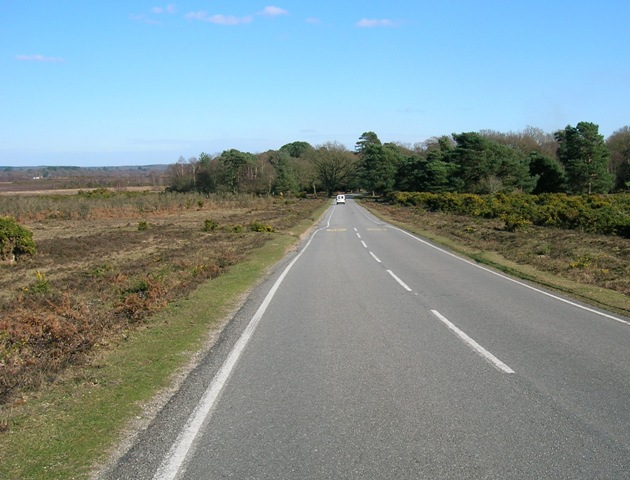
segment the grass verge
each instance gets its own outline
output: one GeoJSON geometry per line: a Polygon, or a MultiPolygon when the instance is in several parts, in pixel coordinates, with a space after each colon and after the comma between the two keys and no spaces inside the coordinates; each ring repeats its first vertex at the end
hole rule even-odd
{"type": "MultiPolygon", "coordinates": [[[[191,363],[192,358],[209,343],[209,337],[218,332],[226,319],[240,303],[243,297],[260,279],[269,267],[281,259],[296,242],[296,236],[305,232],[313,225],[312,220],[304,220],[288,234],[276,234],[263,246],[255,250],[242,262],[232,266],[226,274],[204,283],[183,300],[176,302],[156,315],[148,327],[131,332],[121,343],[95,357],[89,365],[70,369],[54,384],[29,398],[21,404],[16,402],[6,418],[0,419],[5,430],[0,436],[0,479],[73,479],[86,478],[92,473],[94,466],[105,461],[110,451],[121,439],[121,434],[133,419],[140,419],[146,415],[145,406],[173,382],[174,376],[191,363]]],[[[323,205],[314,215],[317,219],[329,205],[323,205]]]]}
{"type": "MultiPolygon", "coordinates": [[[[458,254],[481,264],[523,280],[540,285],[547,288],[569,296],[579,301],[625,316],[630,316],[630,304],[627,296],[622,293],[598,286],[581,283],[550,272],[540,270],[534,266],[510,260],[490,248],[481,248],[477,245],[468,244],[463,240],[440,234],[439,228],[431,228],[431,222],[426,220],[421,223],[417,221],[401,221],[388,214],[388,211],[371,202],[363,202],[363,206],[369,209],[374,215],[391,224],[416,234],[436,244],[441,245],[458,254]]],[[[409,219],[414,219],[410,214],[409,219]]]]}

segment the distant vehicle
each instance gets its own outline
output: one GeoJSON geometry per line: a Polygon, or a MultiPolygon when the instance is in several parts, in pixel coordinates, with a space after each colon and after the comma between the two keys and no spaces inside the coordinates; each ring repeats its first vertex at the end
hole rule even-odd
{"type": "Polygon", "coordinates": [[[344,204],[346,203],[345,199],[345,195],[341,194],[336,196],[336,204],[344,204]]]}

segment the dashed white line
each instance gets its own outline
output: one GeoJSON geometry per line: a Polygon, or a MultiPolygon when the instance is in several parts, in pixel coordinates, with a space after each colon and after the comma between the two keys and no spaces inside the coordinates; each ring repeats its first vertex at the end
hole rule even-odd
{"type": "Polygon", "coordinates": [[[362,238],[360,234],[358,233],[356,233],[357,236],[360,240],[362,238]]]}
{"type": "Polygon", "coordinates": [[[405,289],[410,292],[413,290],[406,284],[395,274],[391,270],[387,270],[388,273],[405,289]]]}
{"type": "Polygon", "coordinates": [[[381,261],[374,253],[370,251],[371,252],[369,252],[372,257],[379,263],[383,263],[381,261]]]}
{"type": "Polygon", "coordinates": [[[361,241],[362,244],[364,248],[368,248],[366,243],[363,241],[361,241]]]}
{"type": "Polygon", "coordinates": [[[457,335],[470,347],[492,364],[496,368],[508,374],[515,373],[512,369],[480,345],[474,340],[448,320],[448,319],[435,310],[431,310],[432,313],[457,335]]]}

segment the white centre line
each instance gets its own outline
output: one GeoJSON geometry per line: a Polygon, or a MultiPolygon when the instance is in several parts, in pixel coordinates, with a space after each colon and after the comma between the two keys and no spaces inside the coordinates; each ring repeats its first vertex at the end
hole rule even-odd
{"type": "Polygon", "coordinates": [[[360,240],[362,238],[360,234],[358,233],[356,233],[357,236],[360,240]]]}
{"type": "Polygon", "coordinates": [[[397,276],[391,270],[387,270],[388,273],[405,289],[410,292],[413,290],[407,285],[397,276]]]}
{"type": "Polygon", "coordinates": [[[374,253],[370,251],[371,252],[369,252],[372,257],[379,263],[383,263],[381,261],[374,253]]]}
{"type": "Polygon", "coordinates": [[[364,248],[368,248],[365,242],[363,241],[361,241],[361,242],[364,247],[364,248]]]}
{"type": "Polygon", "coordinates": [[[515,373],[511,368],[485,349],[465,333],[458,328],[445,317],[435,310],[430,311],[466,343],[470,347],[487,360],[496,368],[508,374],[515,373]]]}

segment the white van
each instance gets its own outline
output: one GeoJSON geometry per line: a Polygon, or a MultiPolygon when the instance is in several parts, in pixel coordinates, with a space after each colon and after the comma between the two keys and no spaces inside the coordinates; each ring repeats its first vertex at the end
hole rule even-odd
{"type": "Polygon", "coordinates": [[[336,204],[345,204],[345,195],[341,194],[336,196],[336,204]]]}

